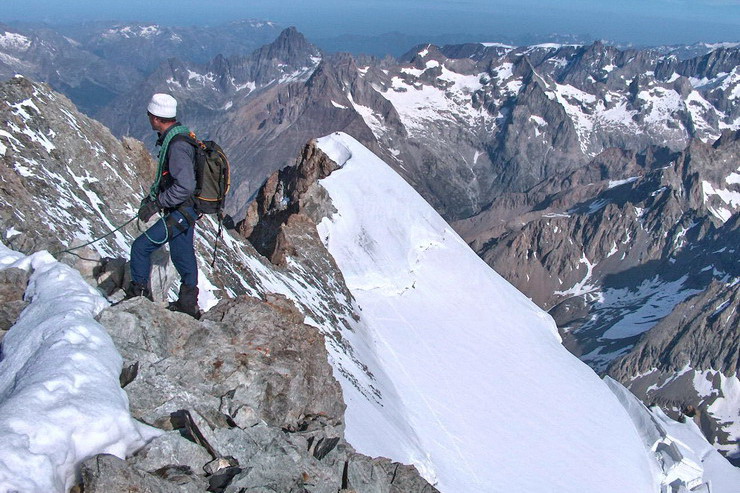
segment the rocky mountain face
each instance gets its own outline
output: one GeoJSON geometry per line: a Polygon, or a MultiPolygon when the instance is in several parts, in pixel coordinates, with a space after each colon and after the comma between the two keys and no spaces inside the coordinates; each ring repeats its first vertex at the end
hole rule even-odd
{"type": "MultiPolygon", "coordinates": [[[[357,454],[343,438],[344,401],[335,375],[377,400],[373,374],[349,341],[359,316],[341,274],[320,240],[311,221],[291,221],[281,229],[285,244],[293,245],[289,262],[274,266],[236,233],[224,232],[215,266],[210,265],[218,225],[208,216],[199,222],[196,246],[200,272],[201,304],[210,314],[199,322],[168,311],[164,305],[139,299],[117,305],[100,316],[127,362],[120,381],[128,389],[132,412],[141,420],[168,432],[127,462],[109,456],[93,457],[81,470],[85,492],[135,488],[169,491],[233,491],[270,484],[276,491],[436,491],[411,467],[357,454]]],[[[0,192],[3,242],[20,251],[47,249],[74,267],[113,301],[120,300],[120,288],[126,281],[125,251],[138,233],[135,221],[126,226],[155,167],[140,141],[117,141],[103,126],[79,113],[67,98],[20,76],[0,85],[4,126],[0,128],[0,192]],[[69,252],[61,251],[100,238],[93,245],[69,252]]],[[[0,284],[2,332],[13,324],[23,307],[24,272],[4,271],[0,284]]],[[[164,252],[154,261],[153,282],[156,299],[165,299],[176,290],[177,277],[164,252]]]]}
{"type": "MultiPolygon", "coordinates": [[[[4,229],[4,241],[11,247],[21,251],[32,251],[45,248],[55,252],[73,243],[80,244],[102,235],[133,216],[137,199],[148,186],[144,177],[151,174],[155,168],[143,144],[130,139],[116,140],[105,127],[81,114],[67,98],[51,90],[48,86],[37,84],[24,77],[18,76],[2,84],[0,91],[0,112],[3,118],[0,124],[0,157],[2,182],[0,186],[0,214],[4,229]]],[[[98,247],[101,255],[111,255],[126,242],[120,232],[98,247]]]]}
{"type": "Polygon", "coordinates": [[[737,266],[738,170],[740,143],[738,132],[728,132],[711,145],[695,139],[685,151],[676,154],[665,148],[651,148],[645,154],[609,149],[577,171],[556,175],[523,194],[505,194],[479,216],[456,223],[456,227],[490,265],[553,315],[569,349],[599,372],[607,372],[633,389],[647,402],[660,402],[676,414],[692,407],[701,410],[717,446],[731,453],[737,419],[710,407],[720,394],[735,400],[720,377],[707,385],[688,376],[708,372],[732,378],[737,370],[739,342],[737,330],[737,266]],[[685,373],[680,385],[674,380],[685,373]]]}
{"type": "Polygon", "coordinates": [[[422,45],[396,60],[322,54],[293,29],[285,30],[274,42],[246,56],[255,47],[278,33],[275,24],[245,21],[214,28],[176,28],[139,24],[91,24],[68,27],[62,34],[37,28],[30,36],[7,28],[2,48],[6,74],[18,72],[49,82],[108,125],[117,134],[152,139],[141,109],[152,91],[170,91],[180,99],[183,119],[205,136],[219,139],[236,158],[235,202],[242,204],[271,172],[290,163],[307,139],[339,130],[349,132],[394,165],[447,218],[458,219],[477,214],[502,192],[525,191],[549,175],[582,166],[610,146],[639,152],[651,145],[667,146],[676,151],[683,149],[691,137],[708,141],[718,138],[723,129],[737,127],[738,113],[736,93],[738,48],[732,44],[697,47],[694,57],[678,56],[674,50],[622,50],[597,42],[590,45],[545,44],[520,47],[489,43],[437,46],[422,45]]]}
{"type": "Polygon", "coordinates": [[[19,74],[48,83],[55,89],[73,99],[77,106],[89,113],[110,102],[113,97],[128,90],[132,85],[140,83],[143,75],[135,70],[89,52],[77,41],[48,28],[27,29],[16,29],[0,24],[0,80],[4,80],[19,74]]]}
{"type": "Polygon", "coordinates": [[[653,50],[664,55],[672,55],[676,57],[680,60],[686,60],[703,56],[719,48],[737,48],[740,44],[736,42],[704,43],[701,42],[690,45],[673,45],[661,46],[650,48],[653,50]]]}
{"type": "Polygon", "coordinates": [[[150,91],[170,91],[183,102],[184,117],[222,141],[235,156],[236,189],[240,199],[250,196],[269,173],[284,166],[308,138],[338,130],[350,133],[389,162],[447,218],[458,219],[477,214],[501,193],[527,190],[548,176],[582,167],[602,151],[614,147],[640,152],[652,145],[666,146],[675,151],[683,150],[691,138],[714,141],[725,128],[737,128],[739,115],[736,103],[738,48],[723,47],[687,61],[655,51],[621,50],[598,42],[588,46],[550,44],[520,47],[488,43],[443,46],[422,45],[397,60],[337,55],[323,57],[295,30],[287,30],[272,45],[246,59],[215,59],[203,67],[176,62],[112,105],[103,120],[118,134],[142,137],[147,133],[144,121],[135,117],[150,91]],[[242,68],[247,77],[229,76],[239,66],[257,67],[269,52],[272,62],[286,67],[281,73],[242,68]],[[239,128],[241,137],[233,136],[233,127],[239,128]]]}
{"type": "MultiPolygon", "coordinates": [[[[547,177],[581,167],[605,149],[615,147],[639,152],[651,145],[663,145],[676,151],[684,148],[691,137],[714,141],[723,128],[736,126],[737,111],[717,102],[709,104],[711,89],[696,81],[693,86],[689,77],[702,78],[697,72],[690,76],[659,69],[665,64],[652,52],[626,51],[596,43],[590,46],[543,45],[523,48],[475,45],[414,50],[406,57],[411,67],[404,67],[382,94],[396,105],[407,128],[416,126],[417,130],[410,133],[421,141],[433,132],[437,148],[450,141],[446,153],[459,152],[459,156],[444,156],[438,165],[446,174],[429,168],[430,158],[412,174],[433,176],[438,188],[446,189],[446,196],[468,201],[467,207],[444,207],[446,216],[452,218],[467,217],[479,211],[501,193],[526,191],[547,177]],[[462,144],[452,134],[465,128],[466,136],[462,144]],[[461,177],[455,186],[450,177],[457,172],[461,177]],[[412,97],[418,97],[417,101],[407,104],[412,97]],[[471,174],[466,180],[463,172],[471,174]]],[[[737,76],[730,67],[720,78],[731,88],[737,84],[737,76]]],[[[734,50],[731,55],[737,65],[738,51],[734,50]]],[[[697,60],[696,66],[706,64],[697,60]]],[[[721,86],[718,79],[710,79],[721,86]]]]}
{"type": "Polygon", "coordinates": [[[97,22],[55,27],[22,26],[14,27],[0,25],[0,80],[19,74],[47,83],[70,98],[82,111],[91,116],[97,116],[98,111],[118,96],[126,93],[170,58],[179,58],[196,62],[205,62],[220,54],[239,55],[249,52],[273,40],[281,30],[274,23],[246,20],[221,26],[203,27],[166,27],[153,24],[97,22]]]}

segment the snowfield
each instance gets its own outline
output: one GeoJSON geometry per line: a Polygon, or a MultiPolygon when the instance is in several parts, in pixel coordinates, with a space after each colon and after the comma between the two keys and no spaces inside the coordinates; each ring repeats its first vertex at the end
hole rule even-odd
{"type": "Polygon", "coordinates": [[[373,349],[383,374],[392,376],[392,388],[380,386],[382,403],[372,405],[343,380],[346,402],[347,439],[363,454],[385,456],[404,463],[412,463],[443,492],[462,493],[499,491],[554,492],[658,492],[666,478],[621,401],[597,375],[562,346],[552,319],[489,268],[421,197],[388,166],[349,135],[337,133],[319,140],[319,147],[342,167],[322,182],[338,212],[320,224],[319,233],[338,264],[360,308],[363,325],[356,332],[373,349]],[[384,413],[378,406],[403,412],[384,413]],[[398,435],[404,427],[410,433],[398,435]]]}

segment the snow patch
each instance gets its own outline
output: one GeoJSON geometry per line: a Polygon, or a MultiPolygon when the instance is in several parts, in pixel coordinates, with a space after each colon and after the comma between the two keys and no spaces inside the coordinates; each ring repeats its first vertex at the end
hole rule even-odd
{"type": "Polygon", "coordinates": [[[256,88],[256,83],[253,81],[248,81],[242,84],[237,84],[232,78],[232,84],[237,92],[239,92],[245,89],[248,89],[248,92],[253,92],[256,88]]]}
{"type": "Polygon", "coordinates": [[[122,360],[107,332],[93,318],[108,305],[106,301],[71,268],[57,262],[47,253],[41,252],[27,257],[12,251],[0,243],[0,268],[16,267],[32,272],[25,298],[31,302],[3,340],[3,357],[0,361],[0,457],[0,491],[37,491],[60,492],[68,491],[75,481],[76,469],[82,461],[96,454],[107,453],[124,458],[161,432],[135,421],[129,414],[127,397],[119,382],[122,360]]]}
{"type": "Polygon", "coordinates": [[[603,292],[603,301],[599,304],[598,311],[593,320],[584,325],[584,329],[603,318],[618,321],[602,334],[602,339],[620,339],[634,336],[645,332],[650,329],[671,312],[675,306],[691,296],[702,291],[683,287],[688,277],[684,276],[676,281],[668,282],[661,281],[658,277],[645,281],[633,290],[628,288],[608,289],[603,292]]]}
{"type": "Polygon", "coordinates": [[[11,32],[4,32],[0,34],[0,48],[14,50],[26,51],[30,47],[32,43],[30,39],[20,34],[11,32]]]}
{"type": "Polygon", "coordinates": [[[621,180],[610,180],[608,186],[609,190],[610,189],[626,184],[631,183],[639,179],[639,177],[629,177],[629,178],[621,180]]]}
{"type": "Polygon", "coordinates": [[[515,48],[514,46],[509,45],[501,43],[491,42],[481,42],[483,43],[478,43],[485,47],[487,47],[502,48],[511,50],[515,48]]]}
{"type": "MultiPolygon", "coordinates": [[[[708,205],[708,209],[712,214],[723,222],[726,222],[740,207],[740,191],[725,189],[716,189],[710,181],[703,180],[702,187],[704,203],[708,205]],[[715,207],[714,203],[709,200],[713,197],[716,197],[729,207],[715,207]]],[[[733,173],[725,179],[731,184],[735,184],[737,174],[733,173]]]]}
{"type": "Polygon", "coordinates": [[[597,285],[589,284],[593,273],[593,269],[595,265],[590,262],[584,252],[578,263],[586,265],[586,273],[582,280],[576,283],[574,286],[567,290],[554,292],[555,295],[570,296],[581,296],[591,292],[597,289],[597,285]]]}

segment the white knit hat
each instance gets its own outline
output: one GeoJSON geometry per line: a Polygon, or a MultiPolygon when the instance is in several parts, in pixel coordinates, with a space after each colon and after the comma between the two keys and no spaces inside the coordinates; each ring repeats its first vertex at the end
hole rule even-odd
{"type": "Polygon", "coordinates": [[[158,93],[153,95],[147,108],[148,112],[155,116],[162,118],[176,118],[177,101],[169,94],[158,93]]]}

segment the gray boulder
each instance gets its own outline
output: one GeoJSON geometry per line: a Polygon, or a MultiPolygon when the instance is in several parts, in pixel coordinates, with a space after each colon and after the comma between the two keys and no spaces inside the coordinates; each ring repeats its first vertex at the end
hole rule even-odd
{"type": "Polygon", "coordinates": [[[347,483],[345,487],[358,492],[367,493],[405,493],[409,492],[420,493],[433,493],[439,491],[421,478],[414,467],[393,462],[385,458],[371,458],[356,453],[347,464],[346,471],[347,483]]]}
{"type": "Polygon", "coordinates": [[[141,470],[152,472],[171,466],[182,466],[187,467],[195,474],[205,476],[204,467],[212,460],[212,456],[202,447],[192,441],[185,438],[177,431],[170,431],[153,440],[131,458],[130,463],[141,470]]]}
{"type": "Polygon", "coordinates": [[[104,455],[86,462],[82,473],[84,491],[128,491],[134,487],[144,491],[287,492],[333,493],[350,487],[358,491],[437,491],[419,476],[413,467],[358,455],[344,439],[344,405],[340,386],[333,376],[323,337],[315,327],[303,324],[303,316],[286,298],[272,294],[262,300],[245,296],[221,301],[198,321],[180,313],[168,311],[164,304],[140,298],[125,301],[102,312],[98,319],[109,331],[125,361],[121,380],[129,396],[132,415],[168,432],[149,443],[126,462],[104,455]]]}
{"type": "Polygon", "coordinates": [[[297,430],[309,416],[323,416],[335,423],[341,423],[344,410],[340,386],[333,377],[328,361],[323,337],[316,328],[301,323],[303,317],[288,300],[274,296],[268,302],[246,297],[223,301],[206,314],[201,322],[179,313],[168,311],[163,304],[153,304],[140,298],[128,301],[104,311],[99,321],[108,328],[125,361],[125,366],[139,362],[138,376],[127,386],[132,414],[145,422],[161,426],[178,410],[195,410],[214,427],[227,419],[245,427],[261,421],[270,425],[297,430]]]}
{"type": "Polygon", "coordinates": [[[84,493],[120,493],[136,491],[145,491],[149,493],[185,493],[206,491],[206,485],[204,481],[198,478],[186,469],[170,468],[164,468],[152,474],[139,469],[130,463],[111,455],[101,454],[89,459],[82,464],[80,471],[84,493]]]}

